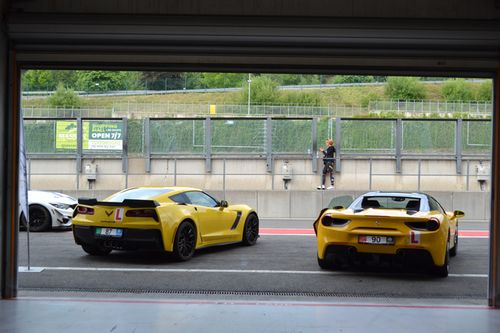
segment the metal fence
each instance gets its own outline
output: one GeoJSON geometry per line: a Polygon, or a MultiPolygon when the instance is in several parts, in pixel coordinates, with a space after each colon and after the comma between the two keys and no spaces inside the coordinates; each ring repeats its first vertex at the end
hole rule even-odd
{"type": "Polygon", "coordinates": [[[336,119],[264,117],[236,117],[230,118],[204,117],[187,118],[150,118],[140,119],[116,118],[25,118],[26,152],[31,155],[44,154],[66,154],[75,155],[79,158],[90,155],[120,155],[125,160],[131,155],[141,155],[148,159],[153,155],[197,155],[206,158],[208,172],[212,155],[256,155],[265,156],[270,164],[273,155],[300,155],[312,160],[314,172],[319,155],[318,150],[326,138],[335,138],[337,153],[337,167],[340,172],[341,159],[362,156],[383,156],[395,158],[400,172],[401,159],[405,157],[426,157],[433,156],[453,158],[457,163],[457,174],[460,170],[463,157],[474,156],[490,157],[492,135],[490,120],[470,119],[406,119],[340,118],[336,119]]]}
{"type": "Polygon", "coordinates": [[[492,116],[492,102],[453,102],[431,101],[370,101],[367,106],[343,105],[331,104],[327,106],[288,104],[243,105],[239,104],[208,104],[148,103],[124,102],[115,102],[111,107],[67,108],[51,108],[23,107],[24,117],[31,118],[66,118],[70,117],[95,118],[126,117],[132,119],[172,117],[173,116],[214,116],[218,115],[231,116],[278,116],[295,117],[299,116],[330,117],[347,117],[366,116],[371,114],[394,113],[408,117],[422,117],[432,115],[437,115],[442,117],[469,118],[483,118],[492,116]]]}

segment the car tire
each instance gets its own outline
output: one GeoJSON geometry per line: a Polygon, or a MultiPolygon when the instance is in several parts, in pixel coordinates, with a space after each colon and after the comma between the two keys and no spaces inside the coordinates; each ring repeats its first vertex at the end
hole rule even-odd
{"type": "Polygon", "coordinates": [[[49,212],[46,208],[41,205],[34,204],[29,206],[29,230],[35,232],[39,232],[43,231],[50,230],[52,225],[52,218],[49,212]]]}
{"type": "Polygon", "coordinates": [[[177,261],[186,261],[192,258],[194,254],[196,246],[196,230],[193,222],[186,221],[181,223],[177,229],[176,234],[174,240],[173,248],[173,252],[174,256],[177,261]]]}
{"type": "Polygon", "coordinates": [[[86,244],[82,244],[82,249],[87,253],[93,256],[105,256],[109,254],[112,250],[111,248],[96,244],[97,245],[86,244]]]}
{"type": "Polygon", "coordinates": [[[330,270],[335,268],[335,266],[332,260],[328,260],[327,258],[323,259],[320,259],[318,255],[317,259],[318,265],[319,265],[321,269],[330,270]]]}
{"type": "Polygon", "coordinates": [[[444,265],[440,266],[435,266],[434,269],[434,274],[435,276],[443,278],[448,276],[449,272],[449,268],[450,248],[450,244],[449,238],[446,245],[445,260],[444,265]]]}
{"type": "Polygon", "coordinates": [[[257,215],[252,213],[247,216],[244,227],[243,232],[242,243],[247,246],[255,245],[259,237],[259,220],[257,215]]]}
{"type": "Polygon", "coordinates": [[[455,257],[457,255],[458,249],[458,241],[459,243],[458,234],[458,230],[455,234],[454,239],[454,247],[450,249],[449,253],[450,257],[455,257]]]}

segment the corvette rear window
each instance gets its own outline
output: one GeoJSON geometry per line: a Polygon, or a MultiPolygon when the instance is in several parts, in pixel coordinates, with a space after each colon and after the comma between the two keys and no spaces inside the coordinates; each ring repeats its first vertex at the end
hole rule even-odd
{"type": "Polygon", "coordinates": [[[371,208],[396,209],[416,210],[416,211],[420,210],[420,199],[412,197],[399,197],[377,196],[370,197],[364,197],[361,203],[361,207],[364,209],[371,208]]]}
{"type": "Polygon", "coordinates": [[[135,189],[131,189],[121,192],[115,194],[109,197],[106,201],[117,202],[121,202],[126,199],[142,199],[147,200],[159,195],[167,193],[173,190],[166,188],[137,188],[135,189]]]}

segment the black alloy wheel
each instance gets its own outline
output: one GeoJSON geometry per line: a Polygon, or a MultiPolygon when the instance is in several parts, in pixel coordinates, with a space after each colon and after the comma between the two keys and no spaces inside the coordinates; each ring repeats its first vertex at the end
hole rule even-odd
{"type": "Polygon", "coordinates": [[[50,214],[48,210],[44,207],[40,205],[30,205],[29,208],[29,230],[35,232],[50,230],[52,223],[52,219],[50,214]]]}
{"type": "Polygon", "coordinates": [[[177,230],[174,242],[174,255],[177,260],[182,261],[186,261],[190,259],[193,255],[195,251],[196,243],[196,231],[194,225],[190,222],[185,221],[181,223],[177,230]]]}
{"type": "Polygon", "coordinates": [[[259,220],[257,215],[252,213],[251,213],[247,218],[245,222],[245,226],[244,226],[242,243],[245,245],[250,246],[256,244],[257,240],[259,237],[259,220]]]}

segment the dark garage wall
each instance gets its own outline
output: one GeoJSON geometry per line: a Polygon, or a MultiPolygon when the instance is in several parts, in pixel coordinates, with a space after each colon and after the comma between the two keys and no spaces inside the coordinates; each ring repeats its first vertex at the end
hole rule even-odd
{"type": "Polygon", "coordinates": [[[54,13],[148,14],[187,15],[219,15],[270,16],[317,16],[340,17],[375,17],[427,18],[492,19],[500,17],[498,0],[342,0],[211,0],[87,0],[73,1],[59,0],[35,0],[31,1],[12,1],[14,11],[54,13]]]}

